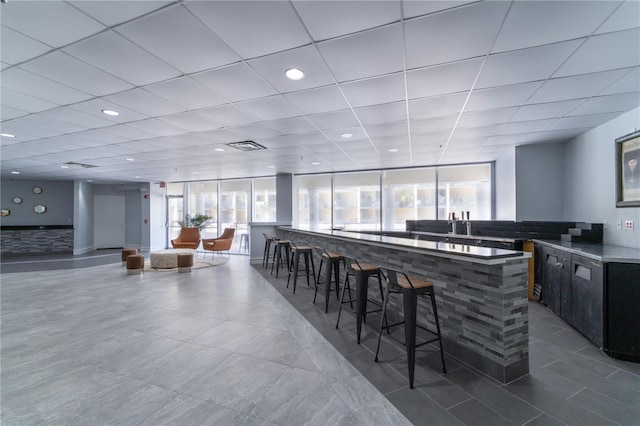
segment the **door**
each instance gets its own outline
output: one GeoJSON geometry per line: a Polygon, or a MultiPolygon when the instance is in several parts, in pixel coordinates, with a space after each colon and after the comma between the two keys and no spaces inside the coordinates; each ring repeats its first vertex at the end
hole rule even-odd
{"type": "Polygon", "coordinates": [[[94,195],[94,245],[96,249],[113,248],[122,248],[125,244],[125,195],[94,195]]]}
{"type": "Polygon", "coordinates": [[[602,263],[582,256],[572,255],[572,325],[588,339],[599,347],[603,347],[603,332],[604,328],[603,317],[603,270],[602,263]]]}
{"type": "Polygon", "coordinates": [[[566,252],[546,247],[542,247],[542,290],[541,297],[543,301],[549,308],[568,322],[571,322],[571,313],[570,282],[571,278],[570,271],[570,259],[566,252]]]}

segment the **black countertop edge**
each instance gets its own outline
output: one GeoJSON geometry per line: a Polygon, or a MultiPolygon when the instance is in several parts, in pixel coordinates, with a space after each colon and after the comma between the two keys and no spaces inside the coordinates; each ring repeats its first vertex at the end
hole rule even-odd
{"type": "Polygon", "coordinates": [[[4,226],[0,226],[0,230],[4,231],[29,230],[40,230],[61,229],[73,229],[73,225],[40,225],[28,226],[24,225],[18,226],[6,226],[2,225],[4,226]]]}
{"type": "Polygon", "coordinates": [[[602,262],[619,263],[636,263],[640,264],[640,249],[625,247],[616,245],[606,244],[586,243],[568,242],[557,240],[543,240],[533,239],[534,243],[537,243],[566,251],[578,255],[602,262]]]}
{"type": "Polygon", "coordinates": [[[400,247],[412,250],[428,252],[447,257],[461,257],[482,262],[486,261],[505,260],[521,257],[530,257],[529,253],[524,253],[520,251],[480,247],[462,244],[454,244],[420,240],[416,240],[367,234],[350,231],[324,230],[314,230],[291,227],[280,227],[284,230],[328,236],[353,240],[365,243],[380,244],[389,246],[400,247]]]}

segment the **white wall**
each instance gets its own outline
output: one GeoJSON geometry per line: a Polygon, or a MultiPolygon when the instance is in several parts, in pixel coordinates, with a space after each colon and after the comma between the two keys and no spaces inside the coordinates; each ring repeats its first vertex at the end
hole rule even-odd
{"type": "Polygon", "coordinates": [[[74,217],[73,221],[74,229],[74,247],[73,251],[74,255],[82,254],[94,250],[93,198],[94,193],[92,184],[84,181],[74,181],[74,217]]]}
{"type": "Polygon", "coordinates": [[[556,144],[533,144],[517,147],[515,153],[516,191],[516,221],[522,221],[532,220],[537,221],[563,221],[564,207],[564,144],[554,143],[556,144]]]}
{"type": "Polygon", "coordinates": [[[165,223],[166,225],[166,209],[164,197],[165,195],[165,190],[159,187],[159,184],[150,184],[149,220],[150,250],[160,250],[166,248],[165,223]]]}
{"type": "Polygon", "coordinates": [[[516,210],[515,159],[515,149],[512,149],[508,154],[496,160],[495,165],[495,219],[500,220],[515,220],[516,216],[516,210]]]}
{"type": "Polygon", "coordinates": [[[604,232],[604,242],[627,247],[640,248],[640,208],[616,208],[615,193],[615,139],[640,128],[640,107],[618,117],[569,141],[565,145],[564,171],[565,175],[564,196],[566,200],[564,208],[564,220],[606,223],[607,227],[604,232]],[[634,220],[635,229],[631,231],[616,228],[616,221],[634,220]]]}

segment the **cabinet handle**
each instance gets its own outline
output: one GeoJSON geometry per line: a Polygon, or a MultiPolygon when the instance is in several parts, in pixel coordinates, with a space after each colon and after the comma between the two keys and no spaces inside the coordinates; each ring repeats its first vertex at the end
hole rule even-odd
{"type": "Polygon", "coordinates": [[[558,262],[554,265],[563,269],[564,269],[564,264],[560,262],[558,262]]]}

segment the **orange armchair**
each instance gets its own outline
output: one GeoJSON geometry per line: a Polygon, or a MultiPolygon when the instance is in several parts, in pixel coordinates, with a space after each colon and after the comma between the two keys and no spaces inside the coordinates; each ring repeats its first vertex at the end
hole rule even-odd
{"type": "Polygon", "coordinates": [[[196,250],[200,244],[201,239],[200,234],[199,228],[182,228],[180,233],[178,237],[170,242],[174,249],[185,248],[196,250]]]}
{"type": "Polygon", "coordinates": [[[226,251],[229,252],[231,248],[232,243],[235,232],[235,228],[225,228],[223,234],[217,238],[210,239],[206,239],[202,240],[203,244],[203,248],[205,251],[218,252],[226,251]]]}

